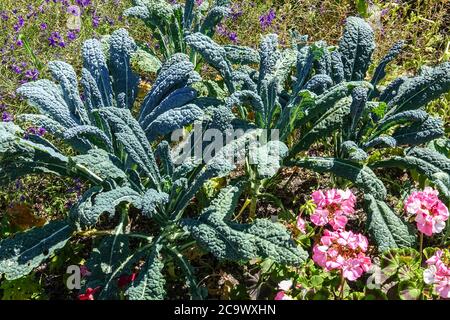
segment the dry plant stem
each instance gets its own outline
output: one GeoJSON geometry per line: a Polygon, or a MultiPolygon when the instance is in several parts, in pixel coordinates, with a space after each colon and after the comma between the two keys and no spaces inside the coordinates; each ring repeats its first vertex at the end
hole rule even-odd
{"type": "Polygon", "coordinates": [[[342,269],[340,274],[341,278],[341,282],[340,287],[339,300],[343,300],[344,294],[345,279],[343,274],[343,270],[342,269]]]}
{"type": "Polygon", "coordinates": [[[420,262],[422,262],[423,248],[423,239],[424,237],[422,231],[420,234],[420,245],[419,249],[420,255],[420,262]]]}

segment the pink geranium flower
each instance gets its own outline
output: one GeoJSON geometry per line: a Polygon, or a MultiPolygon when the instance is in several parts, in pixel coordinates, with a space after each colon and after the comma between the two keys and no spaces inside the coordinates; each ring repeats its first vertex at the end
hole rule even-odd
{"type": "Polygon", "coordinates": [[[335,270],[342,270],[344,278],[353,281],[359,278],[362,274],[370,269],[371,265],[371,259],[364,254],[368,248],[368,241],[366,237],[360,234],[356,234],[351,231],[343,231],[345,230],[333,231],[325,230],[320,242],[313,247],[313,260],[320,266],[324,268],[328,271],[335,270]]]}
{"type": "Polygon", "coordinates": [[[132,282],[137,278],[137,273],[133,273],[130,275],[123,275],[119,278],[118,282],[118,286],[119,288],[123,288],[125,287],[132,282]]]}
{"type": "Polygon", "coordinates": [[[327,224],[330,224],[334,230],[340,230],[344,228],[348,221],[347,216],[353,213],[356,201],[356,198],[350,190],[331,189],[324,192],[321,190],[314,191],[312,194],[312,198],[317,207],[315,211],[311,216],[311,221],[318,226],[323,226],[327,224]]]}
{"type": "Polygon", "coordinates": [[[438,191],[430,187],[426,187],[423,191],[418,191],[412,192],[405,202],[404,208],[407,213],[411,215],[415,215],[415,220],[419,231],[428,236],[431,236],[435,233],[440,233],[445,227],[445,221],[447,221],[449,217],[449,213],[448,209],[438,197],[438,191]]]}
{"type": "Polygon", "coordinates": [[[91,288],[87,288],[85,293],[84,294],[80,294],[78,297],[79,300],[94,300],[94,294],[98,292],[101,288],[100,286],[97,287],[93,289],[91,288]]]}
{"type": "Polygon", "coordinates": [[[293,300],[293,298],[285,293],[284,291],[279,291],[276,295],[274,299],[275,300],[293,300]]]}
{"type": "Polygon", "coordinates": [[[450,269],[449,264],[444,262],[444,260],[447,260],[443,251],[439,249],[431,258],[426,261],[428,268],[423,272],[424,282],[427,284],[434,285],[435,290],[441,297],[446,299],[450,298],[450,269]]]}
{"type": "Polygon", "coordinates": [[[296,225],[297,229],[300,230],[301,233],[306,234],[306,223],[305,221],[301,216],[300,214],[297,218],[296,225]]]}

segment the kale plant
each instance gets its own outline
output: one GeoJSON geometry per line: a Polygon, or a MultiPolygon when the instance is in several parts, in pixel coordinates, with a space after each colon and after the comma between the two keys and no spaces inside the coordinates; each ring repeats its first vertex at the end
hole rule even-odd
{"type": "MultiPolygon", "coordinates": [[[[159,46],[159,52],[162,53],[164,59],[168,59],[173,55],[177,53],[189,53],[188,47],[183,38],[187,32],[199,32],[211,37],[215,34],[215,28],[229,12],[228,5],[229,0],[222,0],[204,1],[198,6],[195,0],[188,0],[183,4],[176,3],[172,4],[164,0],[134,0],[134,6],[128,9],[124,12],[125,16],[139,18],[150,28],[153,36],[157,39],[159,46]]],[[[195,54],[191,56],[191,61],[197,66],[199,62],[198,58],[195,54]]],[[[151,52],[155,58],[158,52],[151,52]]]]}
{"type": "MultiPolygon", "coordinates": [[[[344,33],[338,47],[329,47],[323,40],[307,46],[305,37],[294,36],[292,48],[279,50],[276,35],[265,36],[258,52],[248,47],[230,46],[221,46],[205,35],[198,33],[186,35],[186,42],[220,73],[224,80],[225,103],[231,109],[235,108],[241,119],[246,119],[254,126],[271,130],[278,129],[282,141],[289,145],[284,165],[294,165],[320,172],[329,172],[352,182],[365,192],[368,216],[367,226],[381,250],[415,245],[415,237],[408,225],[384,203],[387,193],[385,186],[372,169],[381,167],[398,166],[415,169],[424,174],[443,191],[443,197],[448,197],[448,181],[447,162],[432,150],[418,146],[443,136],[444,132],[442,120],[431,116],[424,110],[427,103],[450,90],[450,64],[446,62],[433,68],[425,67],[418,76],[409,78],[403,77],[396,79],[384,88],[379,84],[385,77],[387,64],[395,58],[403,46],[402,42],[397,43],[380,62],[370,80],[365,80],[375,46],[373,29],[363,20],[355,17],[348,17],[344,33]],[[310,150],[321,143],[326,146],[322,156],[313,157],[307,156],[310,150]]],[[[258,195],[261,185],[257,184],[254,194],[258,195]]],[[[250,177],[254,176],[250,169],[250,177]]]]}
{"type": "Polygon", "coordinates": [[[193,299],[205,298],[205,293],[196,281],[193,269],[183,251],[198,245],[218,258],[241,262],[260,257],[269,258],[281,264],[298,265],[306,259],[307,254],[293,243],[289,234],[283,226],[265,219],[258,219],[249,224],[235,223],[231,218],[242,190],[242,182],[234,181],[220,191],[216,198],[198,214],[189,203],[210,178],[227,176],[236,167],[227,156],[231,152],[245,152],[245,142],[249,135],[256,135],[258,130],[252,130],[216,152],[214,157],[206,163],[189,158],[182,163],[173,162],[172,147],[162,137],[197,120],[206,128],[217,128],[223,130],[233,125],[234,116],[212,99],[197,98],[197,93],[190,85],[201,79],[185,54],[174,54],[162,67],[150,91],[141,103],[136,99],[139,77],[131,71],[130,60],[137,47],[125,30],[117,30],[107,41],[106,46],[95,40],[87,40],[83,46],[82,95],[79,90],[76,73],[71,66],[63,62],[51,62],[49,69],[55,81],[41,80],[23,85],[18,91],[41,113],[21,115],[19,119],[47,129],[54,139],[31,134],[24,136],[24,131],[15,123],[0,123],[0,177],[3,184],[29,174],[49,174],[80,177],[88,184],[89,188],[72,208],[65,219],[51,221],[42,227],[33,228],[0,242],[0,273],[10,280],[25,276],[73,239],[93,237],[93,248],[86,265],[92,274],[86,281],[84,288],[101,288],[95,293],[99,299],[118,299],[124,294],[130,299],[163,299],[166,293],[163,267],[169,261],[176,263],[183,272],[193,299]],[[130,275],[137,265],[141,266],[137,277],[123,292],[119,289],[118,278],[123,275],[130,275]],[[55,143],[58,139],[72,147],[76,155],[65,155],[55,143]],[[139,210],[139,218],[133,218],[132,208],[139,210]],[[142,221],[148,224],[149,228],[144,228],[142,221]]]}

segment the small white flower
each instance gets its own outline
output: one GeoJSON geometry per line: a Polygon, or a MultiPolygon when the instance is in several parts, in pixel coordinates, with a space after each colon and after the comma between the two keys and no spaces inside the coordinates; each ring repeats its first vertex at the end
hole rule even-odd
{"type": "Polygon", "coordinates": [[[290,290],[291,286],[292,288],[293,282],[290,280],[283,280],[285,281],[281,281],[278,285],[278,288],[281,290],[286,291],[290,290]]]}
{"type": "Polygon", "coordinates": [[[436,270],[437,272],[436,266],[432,265],[425,270],[423,274],[424,282],[427,284],[432,284],[435,282],[435,278],[436,270]]]}

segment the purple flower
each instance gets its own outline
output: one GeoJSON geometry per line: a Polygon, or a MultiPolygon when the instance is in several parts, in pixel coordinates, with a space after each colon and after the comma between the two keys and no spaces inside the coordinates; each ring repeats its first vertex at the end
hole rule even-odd
{"type": "Polygon", "coordinates": [[[22,16],[18,16],[18,21],[13,27],[16,32],[20,31],[24,25],[24,20],[22,16]]]}
{"type": "Polygon", "coordinates": [[[74,16],[80,16],[81,12],[80,7],[75,5],[72,5],[68,7],[67,10],[68,13],[74,16]]]}
{"type": "Polygon", "coordinates": [[[228,35],[228,31],[226,29],[225,25],[224,25],[221,23],[216,26],[216,31],[219,35],[223,36],[227,36],[228,35]]]}
{"type": "Polygon", "coordinates": [[[275,18],[276,18],[276,14],[274,9],[270,9],[268,13],[266,14],[261,15],[259,18],[260,25],[263,30],[264,30],[270,26],[275,18]]]}
{"type": "Polygon", "coordinates": [[[236,44],[237,42],[238,44],[238,38],[236,32],[230,32],[228,35],[229,40],[236,44]]]}
{"type": "Polygon", "coordinates": [[[74,31],[68,31],[67,36],[67,38],[71,41],[73,41],[77,39],[77,33],[74,31]]]}
{"type": "Polygon", "coordinates": [[[91,4],[91,0],[76,0],[76,2],[79,6],[84,7],[86,7],[90,5],[91,4]]]}
{"type": "Polygon", "coordinates": [[[195,0],[195,2],[197,6],[201,6],[203,4],[203,0],[195,0]]]}
{"type": "Polygon", "coordinates": [[[18,65],[14,64],[11,67],[12,71],[17,74],[21,74],[22,72],[22,67],[21,69],[18,65]]]}
{"type": "Polygon", "coordinates": [[[32,135],[38,136],[41,137],[47,133],[46,129],[42,127],[37,128],[33,127],[29,127],[24,134],[24,139],[29,139],[29,136],[32,135]]]}
{"type": "Polygon", "coordinates": [[[48,38],[49,44],[50,46],[54,47],[58,46],[63,47],[65,47],[65,43],[63,38],[62,37],[59,33],[60,32],[54,31],[56,32],[52,32],[50,37],[48,38]]]}
{"type": "Polygon", "coordinates": [[[16,45],[19,47],[22,47],[23,45],[23,41],[19,39],[16,41],[16,45]]]}
{"type": "Polygon", "coordinates": [[[5,111],[5,112],[2,113],[2,121],[5,122],[12,122],[13,120],[13,116],[9,113],[5,111]]]}
{"type": "Polygon", "coordinates": [[[243,15],[243,11],[240,6],[239,3],[234,3],[231,8],[230,13],[229,15],[232,20],[235,21],[241,16],[243,15]]]}
{"type": "Polygon", "coordinates": [[[25,78],[35,81],[37,80],[39,75],[39,71],[36,69],[30,69],[25,72],[25,78]]]}
{"type": "Polygon", "coordinates": [[[46,30],[47,28],[47,24],[45,23],[41,23],[40,26],[41,31],[42,30],[46,30]]]}
{"type": "Polygon", "coordinates": [[[92,24],[94,28],[97,28],[99,26],[100,22],[100,18],[96,13],[95,11],[92,15],[92,24]]]}

